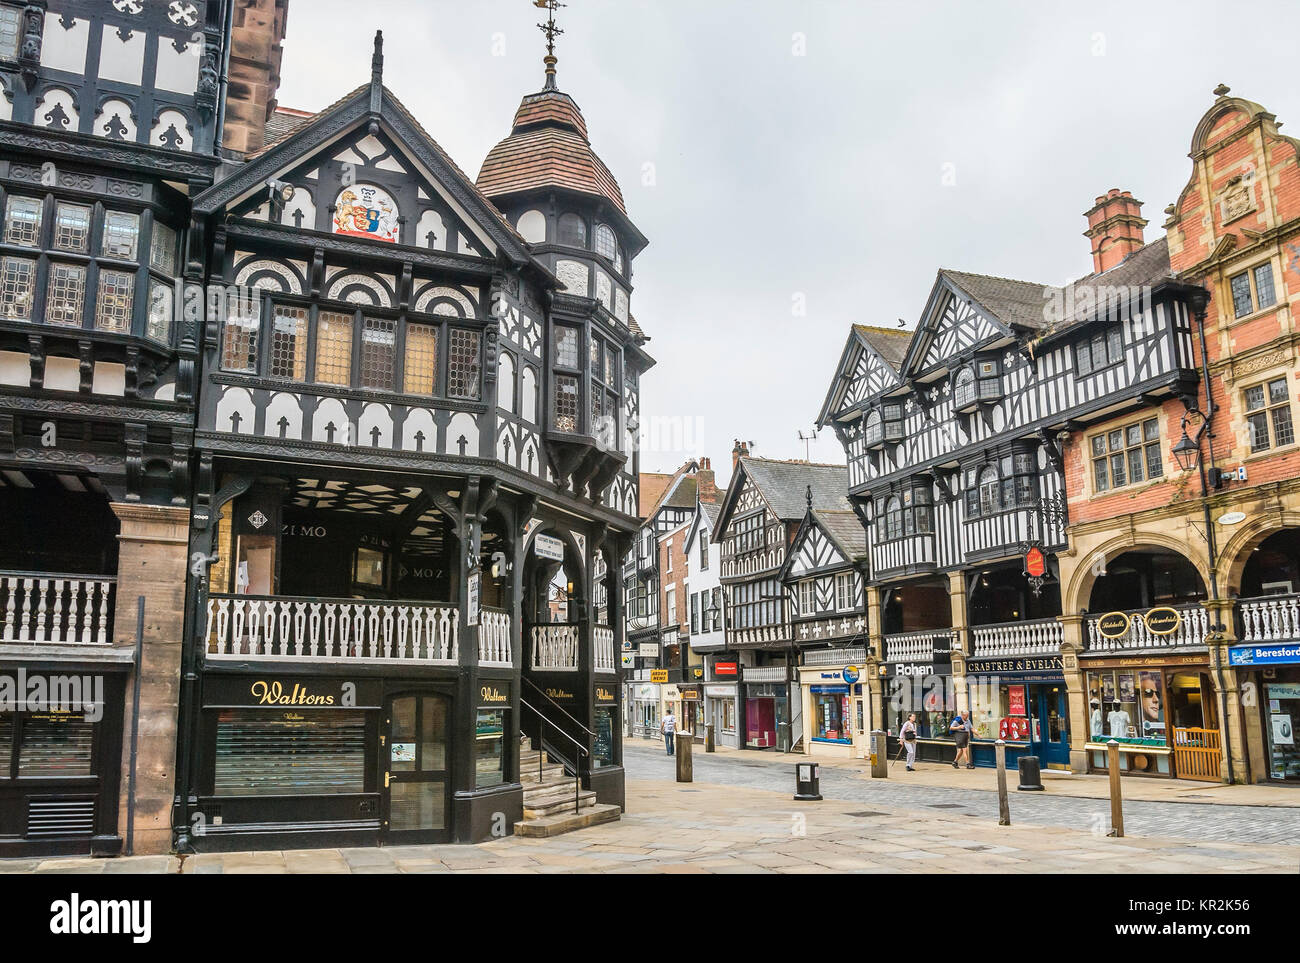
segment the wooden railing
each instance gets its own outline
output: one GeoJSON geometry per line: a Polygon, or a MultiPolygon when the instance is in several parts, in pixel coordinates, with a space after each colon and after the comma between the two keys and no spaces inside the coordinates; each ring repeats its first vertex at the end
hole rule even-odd
{"type": "Polygon", "coordinates": [[[989,657],[1031,655],[1058,655],[1063,638],[1063,627],[1055,618],[1001,623],[971,627],[973,644],[972,657],[989,657]]]}
{"type": "Polygon", "coordinates": [[[352,600],[212,594],[206,606],[207,658],[211,660],[251,658],[332,662],[386,662],[453,663],[457,662],[458,610],[454,607],[421,602],[352,600]]]}
{"type": "Polygon", "coordinates": [[[44,643],[109,645],[115,589],[115,579],[95,576],[7,571],[0,571],[0,641],[6,643],[29,644],[44,643]]]}
{"type": "Polygon", "coordinates": [[[1238,605],[1241,622],[1241,642],[1246,643],[1262,643],[1300,640],[1300,595],[1291,594],[1239,600],[1238,605]]]}
{"type": "Polygon", "coordinates": [[[1107,613],[1088,617],[1086,646],[1092,650],[1155,649],[1183,646],[1205,646],[1208,627],[1208,616],[1205,608],[1199,604],[1174,606],[1180,615],[1179,626],[1169,634],[1158,634],[1147,628],[1145,616],[1149,609],[1135,610],[1124,613],[1130,617],[1129,627],[1123,634],[1115,638],[1108,638],[1100,633],[1098,622],[1107,613]]]}
{"type": "Polygon", "coordinates": [[[507,612],[485,608],[480,612],[480,623],[478,629],[478,660],[481,665],[504,666],[512,666],[511,643],[511,619],[507,612]]]}
{"type": "Polygon", "coordinates": [[[613,628],[598,625],[593,628],[594,654],[594,668],[596,672],[611,673],[616,672],[617,664],[615,657],[614,638],[613,628]]]}
{"type": "Polygon", "coordinates": [[[576,671],[579,667],[579,625],[564,623],[534,625],[531,632],[532,646],[531,666],[535,670],[562,671],[576,671]]]}

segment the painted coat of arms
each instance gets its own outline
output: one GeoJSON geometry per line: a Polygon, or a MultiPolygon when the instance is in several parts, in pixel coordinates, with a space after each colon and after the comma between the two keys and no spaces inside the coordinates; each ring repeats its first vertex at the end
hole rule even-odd
{"type": "Polygon", "coordinates": [[[398,239],[398,209],[392,197],[385,191],[375,186],[358,184],[345,187],[336,198],[333,228],[335,233],[368,238],[395,243],[398,239]]]}

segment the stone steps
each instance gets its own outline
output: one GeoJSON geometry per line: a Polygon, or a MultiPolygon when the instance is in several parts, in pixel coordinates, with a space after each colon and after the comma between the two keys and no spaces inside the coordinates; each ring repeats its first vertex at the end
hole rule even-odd
{"type": "Polygon", "coordinates": [[[596,804],[581,809],[579,813],[568,812],[515,822],[514,834],[529,837],[549,837],[603,823],[620,820],[621,810],[619,806],[608,804],[596,804]]]}
{"type": "MultiPolygon", "coordinates": [[[[535,819],[566,812],[574,813],[574,795],[570,786],[569,792],[553,792],[532,799],[524,798],[524,814],[525,820],[535,819]]],[[[585,789],[578,794],[578,811],[596,805],[596,793],[585,789]]]]}

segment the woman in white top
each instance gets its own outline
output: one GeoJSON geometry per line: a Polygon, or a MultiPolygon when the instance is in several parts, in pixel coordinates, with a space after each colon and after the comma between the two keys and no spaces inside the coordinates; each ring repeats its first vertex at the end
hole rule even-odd
{"type": "Polygon", "coordinates": [[[917,729],[915,721],[915,713],[910,713],[907,720],[900,728],[900,738],[906,751],[906,771],[913,771],[917,748],[917,729]]]}

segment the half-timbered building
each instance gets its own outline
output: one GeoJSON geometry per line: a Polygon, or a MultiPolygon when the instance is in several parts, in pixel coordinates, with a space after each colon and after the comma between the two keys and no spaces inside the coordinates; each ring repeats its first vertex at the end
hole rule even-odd
{"type": "Polygon", "coordinates": [[[861,756],[870,730],[869,693],[865,683],[867,542],[864,524],[846,500],[840,510],[812,507],[812,489],[806,489],[807,511],[788,549],[780,577],[787,595],[792,633],[800,649],[799,692],[806,731],[806,752],[847,758],[861,756]]]}
{"type": "Polygon", "coordinates": [[[726,651],[713,657],[715,662],[739,664],[741,724],[745,747],[794,749],[803,737],[802,701],[796,692],[799,643],[791,625],[791,607],[781,576],[791,544],[809,509],[809,490],[812,508],[834,512],[851,510],[845,496],[847,477],[843,466],[750,458],[747,444],[737,441],[733,450],[734,468],[717,521],[717,538],[721,548],[721,580],[724,598],[726,651]]]}
{"type": "Polygon", "coordinates": [[[636,527],[637,459],[633,444],[640,377],[651,363],[629,311],[631,261],[646,242],[627,217],[617,183],[592,150],[578,105],[555,85],[555,57],[547,55],[544,88],[523,98],[509,135],[490,152],[476,181],[466,176],[382,81],[382,39],[377,35],[370,79],[317,114],[293,118],[282,138],[222,169],[215,185],[194,194],[195,232],[206,232],[209,261],[192,264],[224,298],[209,314],[201,339],[204,385],[195,434],[197,461],[190,550],[202,560],[191,582],[176,823],[181,847],[213,848],[385,841],[481,840],[507,832],[554,832],[545,818],[568,808],[580,824],[618,815],[623,799],[616,653],[622,633],[620,566],[636,527]]]}
{"type": "Polygon", "coordinates": [[[1132,405],[1140,398],[1174,397],[1196,383],[1187,299],[1193,290],[1169,277],[1168,252],[1157,244],[1127,260],[1108,277],[1095,274],[1067,288],[947,270],[939,272],[917,326],[901,351],[897,333],[855,326],[818,421],[833,425],[849,456],[850,494],[867,516],[872,587],[867,606],[872,646],[885,670],[870,677],[879,688],[885,726],[895,732],[908,711],[918,711],[922,759],[950,756],[947,721],[958,708],[971,708],[976,730],[975,760],[992,765],[992,742],[1002,736],[1015,754],[1034,753],[1049,767],[1069,765],[1069,734],[1062,643],[1059,555],[1067,549],[1062,434],[1132,405]]]}
{"type": "Polygon", "coordinates": [[[257,25],[233,22],[234,3],[52,0],[38,3],[0,3],[0,548],[0,688],[23,682],[73,686],[73,699],[55,703],[6,698],[0,708],[0,853],[166,851],[170,843],[183,602],[202,297],[186,298],[182,278],[200,279],[204,251],[189,238],[189,199],[214,183],[219,159],[227,111],[253,118],[260,107],[224,87],[232,30],[248,43],[244,68],[249,76],[271,68],[248,51],[260,50],[275,60],[283,30],[283,2],[261,2],[257,25]]]}

